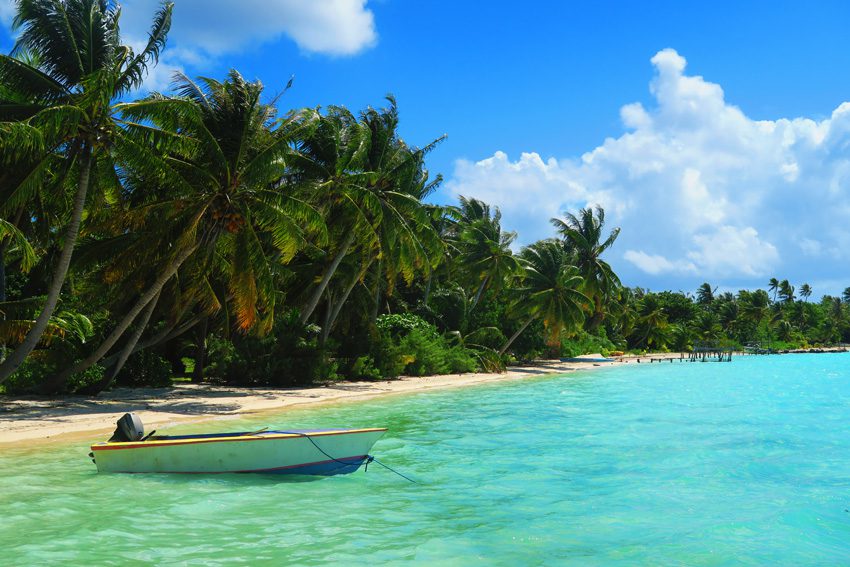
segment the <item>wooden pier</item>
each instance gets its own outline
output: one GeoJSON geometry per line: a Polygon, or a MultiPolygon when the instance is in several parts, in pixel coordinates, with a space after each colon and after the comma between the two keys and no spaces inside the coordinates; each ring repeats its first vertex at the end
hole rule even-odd
{"type": "MultiPolygon", "coordinates": [[[[717,343],[696,342],[691,352],[678,353],[678,357],[674,355],[658,356],[647,355],[643,357],[637,357],[635,362],[640,363],[643,361],[648,363],[679,362],[731,362],[734,348],[730,346],[723,346],[717,343]]],[[[745,354],[739,351],[738,354],[745,354]]]]}
{"type": "Polygon", "coordinates": [[[732,347],[721,346],[720,344],[716,343],[697,342],[689,354],[689,361],[693,362],[697,361],[704,362],[712,361],[725,362],[731,362],[733,351],[732,347]]]}

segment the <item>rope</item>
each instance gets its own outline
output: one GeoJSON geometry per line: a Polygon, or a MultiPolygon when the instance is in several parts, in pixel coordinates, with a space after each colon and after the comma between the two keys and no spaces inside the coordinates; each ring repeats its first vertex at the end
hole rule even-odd
{"type": "MultiPolygon", "coordinates": [[[[311,436],[301,432],[291,431],[283,431],[280,433],[292,434],[307,438],[317,450],[330,459],[345,466],[350,466],[356,463],[347,462],[337,459],[326,452],[319,446],[311,436]]],[[[364,472],[368,471],[368,464],[374,462],[393,473],[410,482],[416,484],[420,484],[410,478],[379,461],[372,456],[368,455],[365,461],[366,466],[364,472]]]]}
{"type": "Polygon", "coordinates": [[[388,470],[393,473],[410,482],[414,484],[420,484],[415,481],[401,473],[393,469],[387,465],[379,461],[371,456],[369,462],[374,462],[388,470]]]}

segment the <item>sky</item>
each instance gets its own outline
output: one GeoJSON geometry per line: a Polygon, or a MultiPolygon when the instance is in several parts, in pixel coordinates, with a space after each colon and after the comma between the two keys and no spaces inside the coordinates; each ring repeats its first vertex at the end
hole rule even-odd
{"type": "MultiPolygon", "coordinates": [[[[144,85],[147,90],[167,90],[174,71],[220,78],[231,68],[264,83],[271,99],[294,76],[294,86],[279,99],[282,109],[339,104],[354,110],[383,105],[386,93],[396,95],[401,113],[401,133],[407,142],[421,146],[446,133],[448,139],[429,155],[428,168],[446,179],[431,201],[451,204],[461,195],[482,199],[501,209],[503,228],[518,232],[517,246],[555,235],[548,219],[597,204],[606,210],[606,225],[623,229],[606,257],[626,285],[691,292],[705,280],[722,290],[765,287],[771,277],[812,285],[814,296],[837,294],[850,285],[850,47],[849,2],[720,1],[700,3],[658,0],[648,2],[596,1],[288,0],[176,0],[168,48],[144,85]]],[[[127,44],[142,45],[157,0],[125,0],[122,4],[122,33],[127,44]]],[[[12,45],[13,0],[0,0],[0,46],[6,53],[12,45]]]]}

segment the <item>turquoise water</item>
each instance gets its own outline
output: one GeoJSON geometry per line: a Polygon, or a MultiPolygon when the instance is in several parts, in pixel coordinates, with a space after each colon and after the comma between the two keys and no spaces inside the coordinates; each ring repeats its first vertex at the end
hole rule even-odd
{"type": "MultiPolygon", "coordinates": [[[[378,458],[421,482],[415,486],[374,465],[351,475],[298,482],[277,477],[245,475],[194,477],[159,475],[98,475],[87,458],[87,443],[0,452],[0,547],[3,565],[90,565],[143,563],[170,565],[421,563],[451,565],[679,564],[696,565],[751,564],[831,565],[850,562],[850,354],[741,357],[730,363],[632,364],[618,368],[306,410],[226,425],[297,427],[388,425],[390,432],[373,449],[378,458]]],[[[208,424],[174,429],[172,433],[210,430],[208,424]]]]}

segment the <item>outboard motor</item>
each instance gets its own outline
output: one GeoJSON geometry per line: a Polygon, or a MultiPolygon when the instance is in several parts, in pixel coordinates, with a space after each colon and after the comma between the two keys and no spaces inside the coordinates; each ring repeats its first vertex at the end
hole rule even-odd
{"type": "Polygon", "coordinates": [[[134,413],[125,413],[117,422],[117,427],[111,438],[107,441],[112,442],[129,442],[142,440],[144,436],[144,428],[141,419],[134,413]]]}

